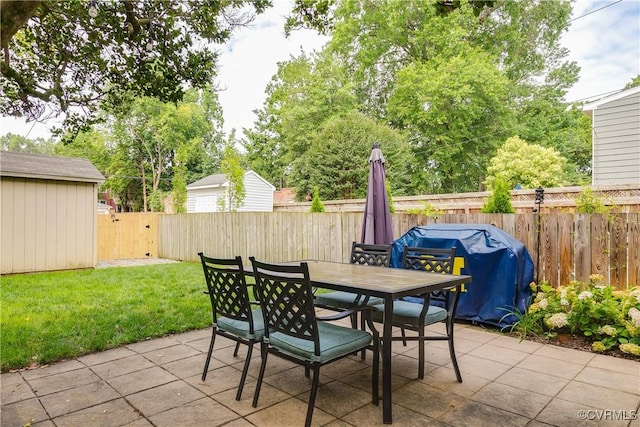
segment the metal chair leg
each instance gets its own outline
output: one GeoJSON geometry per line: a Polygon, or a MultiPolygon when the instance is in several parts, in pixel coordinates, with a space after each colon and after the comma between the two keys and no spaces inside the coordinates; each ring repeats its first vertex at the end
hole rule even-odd
{"type": "Polygon", "coordinates": [[[209,365],[212,354],[213,349],[216,335],[216,331],[215,327],[212,327],[212,336],[210,342],[210,344],[204,368],[201,378],[202,381],[205,381],[207,376],[208,370],[209,365]]]}
{"type": "Polygon", "coordinates": [[[312,387],[310,394],[305,423],[305,427],[310,427],[314,409],[317,391],[319,384],[319,371],[320,369],[318,365],[312,368],[313,372],[313,376],[312,387]]]}
{"type": "Polygon", "coordinates": [[[253,408],[256,408],[257,406],[260,391],[264,375],[266,366],[268,353],[267,348],[265,343],[261,343],[261,360],[262,358],[260,370],[254,394],[252,405],[253,408]]]}
{"type": "Polygon", "coordinates": [[[253,342],[250,341],[248,345],[248,349],[243,369],[239,386],[237,391],[236,398],[237,401],[240,401],[243,389],[246,379],[251,359],[253,348],[253,342]]]}

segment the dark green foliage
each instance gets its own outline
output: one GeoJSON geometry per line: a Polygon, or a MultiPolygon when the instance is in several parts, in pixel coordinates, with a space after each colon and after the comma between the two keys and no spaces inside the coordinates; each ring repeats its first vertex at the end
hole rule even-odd
{"type": "Polygon", "coordinates": [[[482,213],[515,213],[511,203],[511,197],[508,184],[503,180],[497,177],[494,182],[493,193],[489,197],[482,209],[482,213]]]}

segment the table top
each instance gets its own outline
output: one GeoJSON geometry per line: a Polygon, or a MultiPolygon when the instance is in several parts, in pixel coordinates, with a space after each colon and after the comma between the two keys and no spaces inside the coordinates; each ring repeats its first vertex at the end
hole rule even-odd
{"type": "Polygon", "coordinates": [[[335,290],[340,290],[360,293],[364,295],[397,298],[404,296],[428,292],[470,282],[472,278],[466,275],[451,275],[404,269],[379,267],[373,266],[310,260],[302,260],[308,264],[310,279],[313,286],[335,290]]]}

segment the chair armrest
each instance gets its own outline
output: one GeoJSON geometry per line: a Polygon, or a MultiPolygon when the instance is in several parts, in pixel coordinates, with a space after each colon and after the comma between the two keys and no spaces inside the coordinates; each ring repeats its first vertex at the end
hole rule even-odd
{"type": "Polygon", "coordinates": [[[344,310],[333,315],[325,316],[318,316],[316,320],[323,321],[330,321],[339,320],[348,317],[357,312],[362,312],[362,314],[373,335],[375,340],[377,340],[379,336],[379,333],[375,327],[372,318],[372,313],[378,311],[377,307],[369,306],[359,306],[344,310]]]}

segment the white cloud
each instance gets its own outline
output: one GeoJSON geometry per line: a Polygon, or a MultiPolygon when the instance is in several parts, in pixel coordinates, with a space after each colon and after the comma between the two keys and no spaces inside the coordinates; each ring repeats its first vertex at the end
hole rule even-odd
{"type": "Polygon", "coordinates": [[[570,51],[569,60],[576,61],[581,68],[579,81],[568,92],[566,98],[569,102],[592,98],[596,98],[603,94],[621,89],[640,73],[640,0],[579,0],[574,3],[573,22],[561,41],[570,51]]]}
{"type": "MultiPolygon", "coordinates": [[[[238,136],[242,136],[242,128],[251,127],[256,119],[253,110],[261,108],[265,99],[264,89],[277,70],[277,63],[298,55],[301,49],[308,53],[322,48],[328,38],[317,35],[314,31],[294,31],[288,40],[284,36],[284,17],[291,8],[293,2],[285,0],[275,0],[273,8],[257,18],[251,26],[236,33],[227,45],[221,48],[220,65],[216,82],[223,91],[218,95],[224,111],[226,132],[236,128],[238,136]]],[[[562,38],[562,44],[570,50],[569,59],[576,61],[581,68],[580,79],[567,95],[567,101],[574,101],[621,89],[634,77],[640,73],[640,0],[578,0],[574,4],[573,19],[600,8],[605,8],[575,20],[562,38]]],[[[0,122],[0,134],[12,133],[27,135],[31,138],[48,137],[48,130],[54,124],[34,124],[11,118],[1,117],[0,122]]]]}

